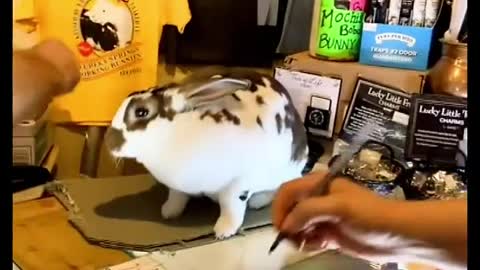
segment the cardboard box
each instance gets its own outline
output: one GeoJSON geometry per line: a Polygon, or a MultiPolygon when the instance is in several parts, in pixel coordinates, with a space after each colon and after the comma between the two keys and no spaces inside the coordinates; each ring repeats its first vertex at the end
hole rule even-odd
{"type": "Polygon", "coordinates": [[[429,65],[430,51],[432,43],[433,28],[406,26],[381,24],[373,23],[364,23],[363,28],[359,62],[368,65],[373,65],[389,67],[418,70],[427,70],[429,65]]]}
{"type": "Polygon", "coordinates": [[[307,52],[303,52],[286,57],[284,62],[284,66],[289,69],[328,76],[337,77],[342,79],[342,87],[340,97],[339,109],[336,122],[335,134],[339,132],[349,103],[353,93],[358,76],[389,86],[391,86],[409,93],[422,93],[425,79],[427,73],[423,71],[408,70],[402,69],[386,68],[374,66],[363,65],[357,62],[336,62],[320,60],[312,57],[307,52]]]}
{"type": "Polygon", "coordinates": [[[432,63],[436,62],[440,55],[440,44],[439,39],[448,28],[449,12],[450,7],[447,8],[446,1],[442,1],[441,5],[439,9],[439,14],[433,28],[384,24],[374,23],[364,23],[363,27],[360,51],[359,62],[363,64],[424,71],[428,69],[432,63]]]}
{"type": "Polygon", "coordinates": [[[23,136],[14,136],[12,142],[13,146],[12,151],[12,158],[13,164],[32,165],[40,165],[52,147],[53,145],[53,141],[51,129],[47,122],[43,122],[43,124],[38,126],[35,124],[30,125],[16,134],[20,134],[23,136]]]}

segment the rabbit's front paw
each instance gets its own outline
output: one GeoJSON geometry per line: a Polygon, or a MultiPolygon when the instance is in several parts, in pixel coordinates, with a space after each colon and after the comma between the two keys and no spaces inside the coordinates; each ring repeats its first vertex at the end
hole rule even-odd
{"type": "Polygon", "coordinates": [[[215,225],[214,228],[215,235],[217,239],[223,239],[228,238],[232,236],[237,233],[238,229],[239,229],[241,224],[238,224],[235,222],[230,218],[226,216],[220,216],[215,225]]]}
{"type": "Polygon", "coordinates": [[[168,219],[176,218],[182,214],[185,208],[188,201],[188,195],[187,195],[183,193],[171,190],[170,189],[168,198],[166,202],[162,205],[161,212],[163,218],[168,219]]]}

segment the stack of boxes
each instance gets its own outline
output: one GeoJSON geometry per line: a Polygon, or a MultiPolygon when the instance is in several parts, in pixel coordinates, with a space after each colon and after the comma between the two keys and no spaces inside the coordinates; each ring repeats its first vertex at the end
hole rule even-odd
{"type": "Polygon", "coordinates": [[[12,160],[14,165],[31,165],[40,166],[53,146],[53,142],[51,128],[44,116],[35,121],[29,120],[23,121],[13,128],[13,156],[12,160]]]}

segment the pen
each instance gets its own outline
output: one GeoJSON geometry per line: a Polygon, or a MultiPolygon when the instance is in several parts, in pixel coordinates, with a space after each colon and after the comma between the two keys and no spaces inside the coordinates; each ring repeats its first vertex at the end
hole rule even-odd
{"type": "MultiPolygon", "coordinates": [[[[310,196],[322,196],[328,194],[328,192],[330,184],[337,175],[329,172],[325,177],[325,179],[315,188],[315,192],[310,196]]],[[[277,236],[270,248],[269,250],[269,254],[273,252],[283,240],[287,238],[287,234],[280,232],[277,236]]]]}
{"type": "MultiPolygon", "coordinates": [[[[379,128],[378,124],[369,121],[363,125],[363,126],[352,140],[352,142],[348,148],[339,155],[333,157],[330,162],[328,171],[323,181],[321,181],[317,187],[315,187],[310,197],[319,196],[324,196],[328,194],[330,185],[335,178],[340,175],[348,163],[353,157],[361,147],[363,143],[367,141],[372,133],[379,128]]],[[[269,250],[269,255],[277,248],[280,243],[288,237],[287,233],[279,232],[276,238],[272,244],[269,250]]],[[[296,206],[294,205],[292,209],[296,206]]]]}

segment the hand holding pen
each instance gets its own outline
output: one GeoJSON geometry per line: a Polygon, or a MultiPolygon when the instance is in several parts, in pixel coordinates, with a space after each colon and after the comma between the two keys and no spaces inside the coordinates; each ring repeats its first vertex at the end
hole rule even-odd
{"type": "MultiPolygon", "coordinates": [[[[307,183],[314,186],[309,187],[307,192],[298,197],[290,198],[290,204],[286,204],[287,208],[281,210],[281,212],[286,213],[297,210],[297,203],[300,203],[300,200],[305,201],[309,201],[322,198],[329,194],[332,183],[343,171],[349,162],[354,156],[361,149],[362,145],[368,141],[370,137],[380,130],[379,124],[372,120],[365,122],[353,137],[348,147],[342,151],[340,155],[337,155],[331,159],[328,165],[328,171],[322,174],[316,173],[311,174],[304,177],[301,179],[309,179],[311,180],[307,183]]],[[[274,225],[281,226],[280,232],[270,248],[269,253],[273,252],[280,243],[282,241],[289,236],[296,235],[304,239],[302,242],[302,248],[305,241],[305,234],[310,234],[313,229],[312,224],[317,222],[316,218],[313,223],[310,221],[297,231],[285,231],[284,224],[274,223],[274,225]]],[[[285,187],[291,184],[289,183],[283,186],[285,187]]],[[[327,215],[326,217],[331,218],[332,216],[327,215]]],[[[288,216],[286,216],[287,222],[288,225],[288,216]]],[[[337,217],[332,218],[337,219],[337,217]]]]}
{"type": "Polygon", "coordinates": [[[340,248],[347,253],[357,256],[383,254],[382,250],[372,245],[362,239],[358,239],[344,230],[347,226],[352,225],[365,232],[376,228],[376,224],[383,218],[381,214],[388,210],[388,200],[378,196],[367,189],[354,183],[350,180],[339,176],[330,182],[328,193],[322,196],[311,196],[312,192],[316,191],[327,179],[328,172],[316,172],[285,184],[280,188],[273,202],[273,224],[285,237],[299,247],[304,246],[304,251],[314,251],[324,249],[335,249],[340,248]]]}
{"type": "Polygon", "coordinates": [[[326,172],[317,172],[284,184],[278,191],[272,205],[273,224],[287,239],[298,247],[303,246],[303,251],[320,251],[337,249],[345,254],[373,262],[383,264],[390,262],[405,263],[417,262],[433,266],[439,269],[466,269],[467,233],[467,207],[466,200],[422,201],[417,202],[387,199],[343,177],[337,177],[330,182],[328,193],[322,196],[311,196],[312,192],[325,181],[326,172]]]}

